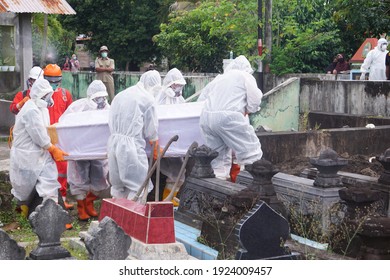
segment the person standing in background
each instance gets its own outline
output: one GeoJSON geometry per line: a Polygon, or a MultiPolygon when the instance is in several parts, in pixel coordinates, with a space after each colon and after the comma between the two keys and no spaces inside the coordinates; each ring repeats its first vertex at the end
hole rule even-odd
{"type": "Polygon", "coordinates": [[[73,54],[71,59],[70,62],[71,69],[70,69],[72,73],[76,73],[79,72],[80,66],[79,60],[77,58],[76,54],[73,54]]]}
{"type": "Polygon", "coordinates": [[[366,80],[366,73],[369,72],[369,80],[386,80],[386,58],[388,51],[387,52],[388,43],[385,38],[379,38],[378,42],[376,47],[369,51],[360,69],[362,73],[360,79],[361,80],[366,80]]]}
{"type": "Polygon", "coordinates": [[[112,74],[115,68],[115,64],[113,59],[109,58],[108,55],[109,51],[107,46],[102,46],[100,49],[100,57],[97,57],[95,61],[95,70],[97,73],[97,79],[102,81],[106,87],[107,89],[108,95],[109,93],[110,103],[114,99],[115,93],[114,80],[112,74]]]}

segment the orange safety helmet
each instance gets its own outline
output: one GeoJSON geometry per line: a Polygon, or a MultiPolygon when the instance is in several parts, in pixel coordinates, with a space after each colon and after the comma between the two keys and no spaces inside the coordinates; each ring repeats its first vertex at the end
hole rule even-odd
{"type": "Polygon", "coordinates": [[[44,78],[48,80],[51,83],[59,83],[62,79],[62,72],[60,68],[57,64],[48,64],[44,69],[44,78]]]}

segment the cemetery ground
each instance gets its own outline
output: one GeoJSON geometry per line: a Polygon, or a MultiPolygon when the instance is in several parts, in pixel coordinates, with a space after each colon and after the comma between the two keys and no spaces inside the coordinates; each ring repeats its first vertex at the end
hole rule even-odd
{"type": "MultiPolygon", "coordinates": [[[[38,240],[36,235],[32,230],[28,220],[20,216],[15,210],[16,205],[13,201],[10,192],[11,186],[7,179],[7,174],[0,172],[0,197],[1,201],[0,206],[0,228],[7,232],[14,240],[24,245],[27,253],[35,247],[38,240]]],[[[341,154],[340,156],[348,160],[348,165],[344,167],[341,171],[356,173],[374,177],[378,177],[384,169],[380,163],[374,159],[370,164],[369,160],[370,156],[341,154]]],[[[87,231],[92,220],[86,221],[79,221],[77,217],[77,207],[76,201],[69,195],[70,202],[74,203],[74,209],[68,210],[73,220],[73,229],[65,231],[62,236],[63,246],[71,252],[72,256],[78,259],[87,259],[88,255],[86,252],[72,248],[67,240],[71,238],[79,238],[80,231],[87,231]]],[[[274,165],[281,172],[298,176],[304,169],[312,167],[307,157],[297,157],[292,160],[274,165]]],[[[292,250],[297,250],[307,258],[318,258],[318,256],[309,255],[306,247],[293,246],[292,250]]],[[[100,200],[95,201],[95,207],[98,211],[100,207],[100,200]]],[[[292,232],[295,225],[290,225],[292,232]]],[[[198,240],[202,242],[202,236],[198,240]]],[[[229,256],[226,258],[231,258],[235,256],[229,256]]],[[[372,155],[373,158],[378,155],[372,155]]]]}

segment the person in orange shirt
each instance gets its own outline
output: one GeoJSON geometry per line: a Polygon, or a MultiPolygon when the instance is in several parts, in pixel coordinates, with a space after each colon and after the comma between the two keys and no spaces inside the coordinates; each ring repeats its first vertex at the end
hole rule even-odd
{"type": "Polygon", "coordinates": [[[40,67],[36,66],[34,66],[30,71],[28,80],[26,81],[27,85],[27,89],[23,91],[18,92],[15,96],[10,106],[10,111],[15,114],[15,115],[19,113],[19,112],[23,106],[30,98],[30,90],[35,81],[40,78],[43,78],[43,71],[40,67]]]}
{"type": "MultiPolygon", "coordinates": [[[[57,123],[61,115],[63,114],[73,101],[71,93],[66,89],[60,87],[62,79],[62,72],[60,68],[57,64],[48,64],[44,69],[44,78],[48,80],[54,92],[52,97],[54,104],[49,107],[50,125],[57,123]]],[[[60,192],[64,202],[65,208],[69,209],[73,208],[73,205],[66,202],[67,186],[67,161],[56,161],[57,168],[58,172],[58,180],[61,185],[60,192]]]]}

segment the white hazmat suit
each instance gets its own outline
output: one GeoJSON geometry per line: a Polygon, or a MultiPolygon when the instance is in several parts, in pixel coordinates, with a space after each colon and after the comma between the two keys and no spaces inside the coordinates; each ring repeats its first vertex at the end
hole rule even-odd
{"type": "Polygon", "coordinates": [[[163,80],[163,87],[159,94],[156,96],[157,104],[178,104],[186,102],[182,95],[182,91],[185,84],[186,86],[186,82],[181,72],[176,68],[172,68],[174,69],[170,69],[163,80]]]}
{"type": "Polygon", "coordinates": [[[360,69],[362,73],[360,79],[361,80],[365,80],[365,76],[368,71],[369,73],[369,80],[387,80],[386,73],[386,67],[385,62],[387,53],[388,53],[387,49],[388,43],[386,39],[382,38],[378,40],[377,46],[373,49],[369,51],[360,69]]]}
{"type": "MultiPolygon", "coordinates": [[[[145,88],[142,82],[138,82],[136,85],[132,86],[117,94],[112,103],[109,116],[109,126],[111,134],[108,141],[109,178],[111,185],[111,195],[115,198],[123,198],[132,199],[136,194],[145,180],[148,172],[148,160],[145,150],[146,138],[150,141],[154,141],[158,140],[158,121],[155,101],[149,92],[145,88]]],[[[153,185],[149,179],[148,191],[153,190],[153,185]]]]}
{"type": "Polygon", "coordinates": [[[49,82],[44,79],[37,79],[33,85],[30,92],[30,99],[24,105],[16,117],[15,125],[13,131],[13,135],[14,139],[10,153],[10,178],[12,186],[11,192],[19,202],[26,202],[27,205],[32,198],[34,187],[40,197],[44,199],[51,198],[57,202],[58,200],[58,190],[61,186],[57,180],[58,174],[56,165],[48,149],[52,146],[50,138],[47,132],[47,128],[50,124],[49,113],[47,107],[52,101],[51,96],[53,92],[49,82]],[[41,99],[45,96],[45,100],[41,99]]]}
{"type": "Polygon", "coordinates": [[[261,90],[257,88],[256,80],[251,74],[253,71],[248,60],[242,56],[235,62],[239,65],[234,69],[227,69],[226,73],[216,78],[210,87],[204,107],[200,117],[200,129],[206,145],[219,153],[217,158],[212,161],[212,166],[217,177],[223,179],[228,179],[232,161],[231,154],[232,149],[235,153],[238,164],[243,165],[251,164],[262,157],[261,145],[255,133],[254,128],[250,125],[248,119],[244,116],[248,113],[253,113],[258,111],[262,96],[261,90]]]}
{"type": "MultiPolygon", "coordinates": [[[[77,200],[81,200],[85,199],[88,192],[91,191],[94,195],[103,196],[101,193],[109,189],[109,185],[107,180],[108,172],[108,160],[81,160],[75,161],[69,160],[68,163],[67,176],[70,187],[71,194],[74,195],[77,200]]],[[[95,80],[87,87],[87,97],[77,100],[71,104],[60,118],[59,123],[70,113],[98,110],[108,110],[110,106],[107,101],[108,94],[105,86],[103,82],[99,80],[95,80]]]]}

